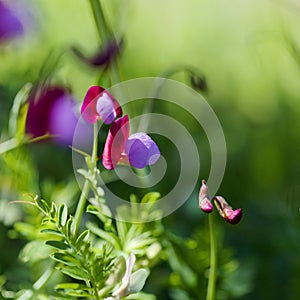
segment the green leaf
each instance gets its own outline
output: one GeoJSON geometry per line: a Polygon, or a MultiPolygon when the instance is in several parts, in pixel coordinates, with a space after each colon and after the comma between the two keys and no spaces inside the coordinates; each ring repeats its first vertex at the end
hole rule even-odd
{"type": "Polygon", "coordinates": [[[72,228],[73,220],[71,216],[67,221],[65,228],[65,232],[66,236],[70,239],[74,239],[72,237],[72,228]]]}
{"type": "Polygon", "coordinates": [[[142,198],[141,203],[151,203],[155,202],[161,197],[160,193],[156,192],[150,192],[148,193],[142,198]]]}
{"type": "Polygon", "coordinates": [[[37,196],[35,200],[36,202],[36,203],[38,206],[44,213],[45,214],[47,215],[49,211],[49,207],[46,201],[42,199],[39,199],[37,196]]]}
{"type": "Polygon", "coordinates": [[[90,280],[89,275],[84,269],[77,267],[66,266],[66,267],[59,268],[63,273],[75,279],[82,280],[90,280]]]}
{"type": "Polygon", "coordinates": [[[116,224],[118,235],[121,241],[125,241],[126,236],[127,232],[127,224],[125,222],[117,220],[116,223],[116,224]]]}
{"type": "Polygon", "coordinates": [[[89,230],[84,230],[86,231],[83,231],[77,239],[76,242],[76,246],[80,246],[81,243],[87,239],[88,239],[89,234],[89,230]]]}
{"type": "Polygon", "coordinates": [[[108,242],[116,248],[119,249],[121,249],[119,242],[119,240],[117,236],[111,232],[107,232],[101,229],[94,224],[95,223],[88,222],[86,225],[88,229],[89,229],[96,235],[100,237],[108,242]]]}
{"type": "Polygon", "coordinates": [[[65,226],[68,216],[68,209],[66,204],[64,203],[60,205],[58,212],[58,223],[63,227],[65,226]]]}
{"type": "Polygon", "coordinates": [[[80,262],[74,257],[68,254],[59,253],[55,253],[49,256],[54,260],[62,263],[69,266],[79,266],[80,264],[80,262]]]}
{"type": "Polygon", "coordinates": [[[57,208],[54,202],[52,202],[50,212],[50,216],[54,219],[56,215],[57,209],[57,208]]]}
{"type": "Polygon", "coordinates": [[[64,293],[69,296],[76,297],[82,297],[86,298],[89,297],[90,299],[91,295],[90,293],[83,290],[75,290],[69,289],[71,290],[65,290],[64,293]]]}
{"type": "Polygon", "coordinates": [[[15,97],[12,108],[10,112],[8,128],[9,135],[12,136],[19,138],[23,137],[25,130],[25,120],[27,113],[27,107],[25,106],[24,105],[27,99],[32,88],[32,84],[30,83],[26,83],[19,91],[15,97]]]}
{"type": "Polygon", "coordinates": [[[60,232],[56,230],[52,229],[43,229],[39,232],[44,233],[45,233],[58,236],[60,237],[64,237],[63,233],[60,232]]]}
{"type": "Polygon", "coordinates": [[[60,241],[54,241],[50,240],[52,241],[47,241],[46,244],[51,246],[57,249],[62,250],[66,250],[71,248],[65,243],[60,241]]]}
{"type": "Polygon", "coordinates": [[[77,283],[62,283],[55,286],[56,291],[57,290],[62,289],[80,289],[88,291],[93,289],[91,288],[90,288],[85,285],[77,283]]]}

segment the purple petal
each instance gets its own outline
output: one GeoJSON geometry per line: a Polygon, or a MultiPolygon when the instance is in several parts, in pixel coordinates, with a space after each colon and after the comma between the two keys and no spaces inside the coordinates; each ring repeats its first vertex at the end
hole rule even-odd
{"type": "Polygon", "coordinates": [[[104,94],[103,92],[99,98],[98,97],[96,108],[98,113],[105,124],[111,124],[114,120],[116,117],[116,113],[112,100],[109,96],[109,94],[104,92],[104,94]]]}
{"type": "Polygon", "coordinates": [[[113,59],[118,55],[121,49],[123,42],[123,40],[122,40],[118,42],[114,39],[112,39],[105,44],[104,47],[101,47],[94,56],[90,57],[86,57],[80,50],[75,47],[71,47],[75,55],[81,60],[87,64],[91,66],[98,67],[104,67],[108,66],[113,59]]]}
{"type": "Polygon", "coordinates": [[[130,136],[127,141],[125,151],[128,157],[130,163],[133,167],[138,168],[143,168],[147,165],[151,165],[157,162],[160,156],[160,152],[157,146],[153,140],[146,134],[139,132],[141,133],[136,133],[130,136]]]}
{"type": "Polygon", "coordinates": [[[5,40],[10,39],[22,34],[24,31],[24,29],[21,21],[15,13],[8,7],[7,8],[1,0],[0,2],[0,43],[5,40]]]}
{"type": "Polygon", "coordinates": [[[68,145],[72,144],[73,137],[75,128],[78,121],[78,119],[74,113],[75,101],[71,95],[64,95],[58,99],[54,104],[51,110],[50,117],[50,123],[49,125],[50,133],[54,135],[54,140],[60,144],[64,145],[68,145]]]}

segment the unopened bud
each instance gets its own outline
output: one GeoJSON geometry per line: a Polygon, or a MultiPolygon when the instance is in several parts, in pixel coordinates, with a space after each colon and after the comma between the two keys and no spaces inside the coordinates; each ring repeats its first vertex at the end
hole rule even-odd
{"type": "Polygon", "coordinates": [[[199,205],[200,209],[206,213],[211,213],[213,210],[213,206],[211,202],[210,203],[208,188],[206,184],[205,180],[202,180],[202,185],[200,189],[199,196],[199,205]]]}
{"type": "Polygon", "coordinates": [[[241,220],[242,216],[242,210],[241,208],[234,210],[232,208],[226,201],[223,197],[219,196],[215,196],[214,198],[214,202],[222,218],[231,224],[236,224],[241,220]]]}

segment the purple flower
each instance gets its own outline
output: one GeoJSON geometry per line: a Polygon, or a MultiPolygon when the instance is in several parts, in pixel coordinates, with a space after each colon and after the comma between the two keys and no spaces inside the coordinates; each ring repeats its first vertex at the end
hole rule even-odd
{"type": "Polygon", "coordinates": [[[125,152],[128,157],[129,163],[134,167],[139,168],[143,168],[147,165],[152,165],[156,163],[160,156],[160,152],[157,146],[151,138],[145,133],[140,132],[131,135],[127,140],[125,148],[125,152]]]}
{"type": "Polygon", "coordinates": [[[109,170],[114,169],[118,163],[130,165],[136,168],[143,168],[147,165],[152,165],[157,162],[160,156],[160,151],[155,143],[147,134],[143,133],[136,133],[130,136],[129,135],[130,130],[129,123],[127,115],[122,118],[115,121],[112,125],[109,131],[105,145],[102,158],[104,167],[109,170]]]}
{"type": "Polygon", "coordinates": [[[13,11],[13,9],[5,5],[4,1],[0,1],[0,44],[5,41],[9,40],[23,34],[24,30],[23,25],[20,19],[17,14],[13,11]]]}
{"type": "Polygon", "coordinates": [[[210,200],[208,189],[207,185],[205,180],[202,180],[202,185],[200,189],[199,196],[199,206],[203,212],[204,211],[206,213],[211,213],[213,210],[213,206],[210,200]]]}
{"type": "Polygon", "coordinates": [[[96,67],[108,66],[110,63],[119,53],[123,43],[123,39],[119,42],[118,42],[114,39],[112,39],[105,44],[104,47],[100,48],[98,52],[93,56],[89,58],[85,56],[82,52],[75,47],[71,48],[77,57],[87,64],[96,67]]]}
{"type": "Polygon", "coordinates": [[[26,121],[26,133],[30,135],[34,138],[42,136],[49,133],[55,141],[61,144],[66,145],[71,144],[72,142],[74,132],[78,119],[73,111],[76,103],[73,97],[65,88],[58,86],[47,86],[42,88],[37,87],[30,95],[28,100],[29,104],[26,121]]]}
{"type": "Polygon", "coordinates": [[[222,218],[232,224],[236,224],[241,220],[242,216],[242,210],[241,208],[234,210],[232,208],[226,201],[223,197],[219,196],[215,196],[217,197],[214,197],[214,202],[222,218]]]}
{"type": "Polygon", "coordinates": [[[88,90],[85,96],[81,109],[81,113],[83,118],[87,123],[94,124],[97,120],[102,119],[105,124],[110,124],[117,118],[122,116],[122,110],[117,100],[107,91],[103,87],[97,86],[91,86],[88,90]]]}

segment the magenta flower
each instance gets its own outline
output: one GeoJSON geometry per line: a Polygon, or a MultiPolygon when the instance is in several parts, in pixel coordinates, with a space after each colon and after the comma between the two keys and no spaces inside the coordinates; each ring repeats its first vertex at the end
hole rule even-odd
{"type": "Polygon", "coordinates": [[[111,170],[115,168],[118,163],[130,165],[136,168],[143,168],[147,165],[152,165],[157,162],[160,156],[160,152],[155,142],[146,134],[141,132],[133,134],[129,136],[130,127],[129,126],[128,116],[127,115],[122,118],[115,121],[112,125],[109,131],[105,145],[102,158],[103,164],[106,169],[111,170]]]}
{"type": "Polygon", "coordinates": [[[211,213],[213,210],[213,206],[210,200],[210,198],[207,185],[205,180],[202,180],[202,185],[200,189],[199,196],[199,206],[203,212],[204,211],[206,213],[211,213]]]}
{"type": "Polygon", "coordinates": [[[214,197],[214,202],[222,218],[232,224],[236,224],[241,220],[242,216],[242,210],[241,208],[234,210],[232,208],[226,201],[223,197],[219,196],[215,196],[217,197],[214,197]]]}
{"type": "Polygon", "coordinates": [[[34,138],[42,136],[46,134],[50,134],[56,142],[64,145],[71,144],[72,142],[74,132],[78,119],[73,111],[76,104],[75,100],[71,94],[65,88],[58,86],[46,86],[46,87],[34,89],[28,100],[29,104],[26,121],[26,133],[30,135],[34,138]]]}
{"type": "Polygon", "coordinates": [[[4,1],[0,1],[0,44],[5,41],[9,40],[23,34],[24,30],[23,25],[20,19],[17,15],[13,10],[13,9],[5,5],[4,1]]]}
{"type": "Polygon", "coordinates": [[[90,124],[94,124],[97,120],[102,119],[105,124],[110,124],[117,118],[122,116],[122,110],[117,100],[107,91],[103,88],[99,86],[91,86],[88,90],[85,96],[81,109],[81,113],[84,120],[90,124]]]}

